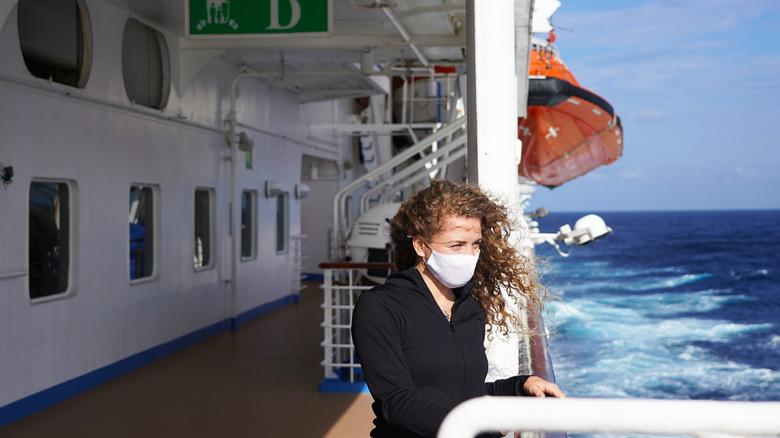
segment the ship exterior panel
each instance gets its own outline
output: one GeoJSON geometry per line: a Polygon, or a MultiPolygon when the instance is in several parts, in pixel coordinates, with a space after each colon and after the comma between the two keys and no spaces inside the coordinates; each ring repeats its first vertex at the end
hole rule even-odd
{"type": "MultiPolygon", "coordinates": [[[[232,159],[224,121],[230,109],[230,85],[240,71],[223,57],[200,54],[202,65],[185,73],[181,62],[194,56],[178,50],[178,37],[143,20],[165,44],[170,62],[165,80],[171,81],[162,110],[132,102],[125,88],[122,51],[129,13],[105,1],[74,1],[88,12],[90,69],[83,89],[31,75],[20,47],[18,8],[0,9],[0,57],[0,162],[14,167],[14,179],[0,194],[0,353],[3,371],[0,376],[0,425],[7,422],[245,320],[294,301],[290,236],[301,233],[301,200],[295,197],[295,186],[301,182],[303,156],[334,162],[352,146],[350,139],[331,138],[325,143],[307,138],[307,125],[340,120],[353,110],[348,102],[300,103],[292,92],[271,88],[255,77],[239,81],[235,108],[238,127],[255,144],[250,154],[239,150],[232,159]],[[265,197],[265,183],[271,179],[281,187],[281,197],[265,197]],[[46,249],[35,243],[44,229],[50,231],[46,249]],[[252,231],[241,239],[242,225],[252,231]],[[234,248],[231,234],[235,231],[239,235],[234,248]],[[241,209],[242,200],[250,199],[248,208],[241,209]],[[235,260],[235,290],[231,264],[235,260]],[[133,218],[144,218],[133,228],[133,218]]],[[[319,191],[325,200],[307,199],[315,210],[328,208],[330,197],[319,191]]]]}

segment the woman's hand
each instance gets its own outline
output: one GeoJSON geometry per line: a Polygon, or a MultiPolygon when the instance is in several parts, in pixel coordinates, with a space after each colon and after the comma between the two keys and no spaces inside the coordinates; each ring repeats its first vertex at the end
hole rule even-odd
{"type": "MultiPolygon", "coordinates": [[[[540,398],[544,398],[548,395],[559,398],[566,398],[565,394],[560,389],[555,383],[549,382],[537,376],[531,376],[524,382],[523,389],[526,395],[540,398]]],[[[514,432],[514,438],[521,438],[521,432],[514,432]]],[[[508,431],[502,431],[501,435],[507,435],[508,431]]]]}
{"type": "Polygon", "coordinates": [[[549,382],[537,376],[531,376],[524,382],[523,389],[528,396],[532,396],[542,398],[546,397],[548,395],[559,398],[566,398],[565,394],[560,389],[555,383],[549,382]]]}

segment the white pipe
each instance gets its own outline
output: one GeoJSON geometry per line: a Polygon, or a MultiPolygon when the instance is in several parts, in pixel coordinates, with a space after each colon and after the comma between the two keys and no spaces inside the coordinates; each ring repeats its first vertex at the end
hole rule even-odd
{"type": "MultiPolygon", "coordinates": [[[[364,135],[367,130],[379,134],[386,134],[407,135],[409,129],[432,130],[436,128],[438,124],[434,123],[374,123],[360,124],[353,123],[349,124],[327,124],[309,125],[312,127],[323,129],[329,129],[340,132],[342,134],[355,136],[364,135]]],[[[390,102],[392,99],[388,99],[390,102]]]]}
{"type": "Polygon", "coordinates": [[[406,29],[403,25],[397,18],[391,9],[387,8],[382,8],[382,10],[388,18],[396,28],[403,38],[408,44],[417,57],[420,62],[426,67],[430,64],[427,58],[412,40],[410,35],[406,29]]]}
{"type": "MultiPolygon", "coordinates": [[[[307,143],[303,141],[280,134],[275,133],[259,127],[244,123],[236,122],[235,126],[249,130],[296,144],[305,147],[333,155],[337,155],[336,151],[313,144],[307,143]]],[[[335,148],[341,145],[324,139],[317,138],[310,135],[307,138],[315,141],[319,143],[326,144],[335,148]]]]}
{"type": "Polygon", "coordinates": [[[726,436],[780,436],[780,402],[751,402],[684,400],[624,399],[609,399],[569,398],[565,399],[525,397],[494,397],[486,396],[469,400],[459,405],[448,414],[438,432],[438,438],[472,438],[481,432],[504,430],[582,433],[586,432],[679,435],[693,435],[701,437],[726,436]]]}
{"type": "Polygon", "coordinates": [[[82,94],[78,91],[64,90],[53,87],[46,82],[39,82],[22,79],[0,74],[0,85],[5,82],[53,94],[58,96],[92,105],[98,106],[102,108],[107,108],[135,116],[144,117],[157,122],[168,122],[172,124],[177,124],[214,133],[224,134],[223,130],[219,128],[206,125],[177,116],[166,115],[157,110],[152,109],[141,105],[116,103],[105,99],[82,94]]]}
{"type": "Polygon", "coordinates": [[[250,72],[237,75],[233,80],[231,84],[229,98],[229,110],[225,121],[228,126],[227,134],[230,151],[231,186],[230,205],[231,254],[230,258],[231,262],[230,275],[230,307],[229,312],[232,323],[230,328],[237,329],[237,279],[238,247],[238,232],[240,228],[237,223],[240,217],[240,213],[237,213],[236,202],[236,159],[237,155],[236,126],[237,122],[236,111],[237,87],[241,79],[248,77],[260,77],[262,74],[258,72],[250,72]]]}
{"type": "Polygon", "coordinates": [[[408,92],[408,88],[409,76],[405,76],[403,79],[402,92],[402,103],[401,120],[401,124],[407,124],[407,106],[408,98],[407,96],[408,92]]]}
{"type": "MultiPolygon", "coordinates": [[[[278,76],[286,78],[289,77],[340,77],[365,76],[365,74],[358,70],[318,70],[296,71],[272,71],[254,71],[245,74],[252,76],[256,76],[265,78],[278,76]]],[[[431,74],[431,68],[406,68],[397,70],[389,69],[373,71],[370,76],[387,76],[391,77],[398,76],[404,76],[408,74],[410,70],[420,71],[422,73],[431,74]]],[[[280,82],[284,82],[283,78],[280,82]]]]}

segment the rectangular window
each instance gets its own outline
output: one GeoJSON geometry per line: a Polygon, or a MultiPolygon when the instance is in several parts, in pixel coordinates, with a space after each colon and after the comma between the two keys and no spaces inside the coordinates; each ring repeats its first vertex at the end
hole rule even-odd
{"type": "Polygon", "coordinates": [[[213,189],[198,189],[195,191],[194,206],[194,267],[197,269],[204,269],[213,266],[214,262],[213,258],[214,236],[215,238],[214,227],[213,189]]]}
{"type": "Polygon", "coordinates": [[[257,192],[246,190],[242,192],[241,217],[241,254],[242,260],[249,260],[255,258],[256,254],[256,242],[257,218],[256,208],[257,192]]]}
{"type": "Polygon", "coordinates": [[[289,219],[289,192],[282,192],[277,197],[277,214],[276,237],[276,249],[277,253],[282,253],[287,251],[289,238],[289,229],[288,225],[289,219]]]}
{"type": "Polygon", "coordinates": [[[156,229],[154,205],[155,197],[155,187],[144,185],[134,185],[130,187],[129,200],[129,240],[130,258],[129,267],[131,280],[152,277],[155,263],[154,255],[155,251],[156,229]]]}
{"type": "Polygon", "coordinates": [[[45,297],[65,293],[69,284],[70,248],[70,192],[68,184],[63,182],[41,182],[33,181],[30,186],[29,203],[29,294],[31,299],[45,297]]]}

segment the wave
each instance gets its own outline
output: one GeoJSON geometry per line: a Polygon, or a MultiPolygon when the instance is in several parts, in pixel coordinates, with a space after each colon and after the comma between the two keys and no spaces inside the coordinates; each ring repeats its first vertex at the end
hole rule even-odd
{"type": "Polygon", "coordinates": [[[635,268],[630,269],[626,268],[616,269],[606,262],[583,262],[564,265],[560,264],[555,264],[547,267],[543,272],[543,277],[549,277],[556,278],[560,272],[565,272],[565,278],[570,279],[594,278],[599,279],[623,279],[633,277],[640,277],[661,274],[680,273],[686,270],[681,267],[635,268]]]}
{"type": "Polygon", "coordinates": [[[585,295],[569,299],[563,294],[563,300],[550,303],[549,308],[553,313],[555,322],[565,322],[575,319],[591,320],[595,319],[602,320],[610,319],[619,323],[625,320],[635,321],[641,318],[651,318],[668,317],[676,315],[691,315],[720,310],[734,304],[756,302],[755,298],[744,295],[729,294],[729,290],[709,289],[699,291],[680,293],[671,293],[667,292],[638,295],[585,295]]]}
{"type": "Polygon", "coordinates": [[[707,272],[702,274],[686,274],[681,276],[665,278],[658,278],[635,282],[628,285],[627,289],[634,292],[651,290],[656,289],[665,289],[677,287],[683,285],[693,283],[713,276],[707,272]]]}
{"type": "Polygon", "coordinates": [[[625,344],[654,342],[663,344],[682,341],[728,342],[738,335],[771,329],[774,325],[770,323],[741,324],[719,319],[695,318],[696,314],[715,311],[742,302],[753,302],[755,298],[742,295],[731,295],[722,290],[710,289],[684,293],[657,293],[642,295],[583,295],[579,297],[550,303],[549,308],[552,314],[549,324],[551,329],[565,334],[567,338],[580,341],[618,341],[623,340],[625,344]]]}
{"type": "Polygon", "coordinates": [[[729,271],[731,278],[738,281],[741,280],[748,279],[765,278],[769,276],[769,269],[760,269],[741,274],[734,271],[729,271]]]}
{"type": "MultiPolygon", "coordinates": [[[[691,339],[672,339],[668,342],[660,343],[645,339],[639,340],[634,338],[624,342],[613,342],[592,343],[577,346],[572,352],[572,344],[556,345],[556,341],[551,342],[557,382],[569,396],[580,397],[657,398],[691,399],[772,400],[777,394],[767,393],[765,389],[780,386],[780,371],[766,368],[758,368],[712,355],[708,349],[691,343],[691,339]]],[[[755,327],[746,326],[736,327],[728,323],[720,323],[710,331],[701,328],[689,334],[697,338],[711,338],[714,332],[717,336],[765,328],[760,325],[755,327]]]]}
{"type": "Polygon", "coordinates": [[[602,243],[579,249],[570,258],[551,257],[546,274],[553,274],[550,291],[566,300],[550,306],[555,312],[549,344],[559,386],[572,397],[658,398],[730,400],[780,400],[780,270],[773,263],[780,248],[779,213],[704,213],[622,214],[608,215],[607,220],[616,233],[602,243]]]}
{"type": "Polygon", "coordinates": [[[565,293],[567,290],[575,292],[607,291],[644,292],[659,289],[670,289],[700,281],[712,277],[711,273],[703,273],[701,274],[687,274],[671,277],[654,277],[638,279],[631,281],[594,281],[580,282],[570,281],[566,283],[559,283],[554,286],[549,288],[557,294],[565,293]]]}
{"type": "Polygon", "coordinates": [[[688,342],[693,340],[715,342],[729,342],[739,335],[768,330],[775,326],[770,323],[748,324],[742,324],[725,321],[713,321],[694,319],[687,319],[664,320],[658,327],[661,335],[671,340],[682,340],[688,342]]]}
{"type": "Polygon", "coordinates": [[[709,289],[706,290],[682,293],[658,293],[631,297],[632,301],[642,305],[645,315],[657,317],[684,314],[701,313],[714,311],[736,303],[744,303],[756,301],[755,298],[744,295],[736,295],[728,294],[729,290],[709,289]]]}

